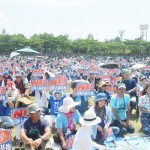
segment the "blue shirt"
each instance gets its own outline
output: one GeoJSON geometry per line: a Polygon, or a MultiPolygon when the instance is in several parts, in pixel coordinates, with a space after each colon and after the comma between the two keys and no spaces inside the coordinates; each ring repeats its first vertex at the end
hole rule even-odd
{"type": "Polygon", "coordinates": [[[28,118],[24,123],[22,126],[23,127],[21,128],[26,130],[26,132],[28,138],[32,138],[34,140],[45,134],[45,130],[46,128],[50,128],[50,124],[49,123],[45,118],[41,117],[39,121],[35,123],[34,124],[31,120],[31,118],[28,118]]]}
{"type": "Polygon", "coordinates": [[[0,116],[10,116],[11,112],[10,113],[10,108],[8,104],[9,103],[6,103],[6,107],[4,106],[3,105],[3,101],[0,101],[0,116]]]}
{"type": "MultiPolygon", "coordinates": [[[[134,79],[130,79],[128,80],[124,80],[123,83],[124,83],[126,87],[126,91],[128,91],[136,87],[136,81],[134,79]]],[[[131,93],[130,94],[131,97],[136,96],[136,91],[131,93]]]]}
{"type": "Polygon", "coordinates": [[[62,107],[63,101],[63,100],[66,96],[67,95],[63,95],[58,101],[53,95],[50,95],[50,99],[49,100],[51,108],[50,109],[50,115],[55,115],[56,117],[58,113],[58,109],[61,105],[62,107]]]}
{"type": "MultiPolygon", "coordinates": [[[[69,125],[69,120],[67,116],[66,117],[65,113],[61,113],[61,111],[57,116],[56,123],[56,127],[63,130],[61,131],[64,133],[66,133],[67,130],[69,125]]],[[[78,124],[81,117],[81,116],[78,110],[76,110],[73,116],[73,121],[75,128],[77,124],[78,124]]]]}
{"type": "MultiPolygon", "coordinates": [[[[118,94],[117,94],[113,96],[112,95],[110,102],[110,104],[111,108],[115,108],[117,113],[118,113],[118,117],[119,116],[121,120],[125,120],[126,118],[126,111],[128,111],[128,105],[130,101],[130,96],[126,94],[125,93],[122,99],[120,99],[118,98],[118,94]]],[[[114,114],[112,110],[112,118],[113,120],[117,120],[117,119],[114,114]]]]}

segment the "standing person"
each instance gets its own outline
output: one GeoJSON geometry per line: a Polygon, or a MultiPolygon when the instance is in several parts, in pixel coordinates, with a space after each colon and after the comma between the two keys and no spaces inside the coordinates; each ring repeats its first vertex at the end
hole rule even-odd
{"type": "Polygon", "coordinates": [[[91,110],[87,110],[84,114],[84,118],[83,116],[80,120],[81,127],[78,130],[75,136],[75,139],[73,145],[72,150],[93,150],[93,148],[102,149],[108,149],[106,148],[105,147],[98,144],[93,141],[91,137],[92,133],[92,128],[93,126],[98,124],[101,121],[99,117],[96,116],[95,112],[91,110]]]}
{"type": "Polygon", "coordinates": [[[141,119],[142,129],[144,133],[150,135],[150,84],[147,84],[144,88],[142,93],[143,97],[142,95],[139,100],[139,105],[141,113],[141,117],[140,115],[141,119]]]}
{"type": "Polygon", "coordinates": [[[33,103],[27,107],[29,116],[30,116],[24,123],[22,126],[21,132],[20,135],[21,139],[25,145],[25,150],[32,150],[32,148],[34,148],[40,150],[50,150],[50,125],[48,121],[44,118],[40,116],[40,108],[37,103],[33,103]]]}
{"type": "Polygon", "coordinates": [[[57,116],[56,122],[56,126],[58,130],[58,135],[57,133],[54,137],[54,141],[61,144],[63,150],[67,150],[67,147],[65,137],[68,133],[69,132],[73,134],[76,133],[76,125],[79,124],[80,114],[75,108],[79,103],[80,105],[80,102],[74,102],[72,98],[70,97],[66,97],[63,102],[63,105],[59,107],[59,112],[60,112],[57,116]]]}
{"type": "Polygon", "coordinates": [[[119,127],[120,131],[120,133],[123,137],[123,134],[126,134],[127,132],[134,133],[134,128],[129,120],[130,110],[129,112],[130,108],[130,96],[127,94],[125,94],[126,90],[126,88],[125,84],[121,83],[119,83],[117,88],[118,92],[117,94],[113,95],[110,101],[110,105],[112,110],[112,117],[113,121],[112,125],[115,126],[119,127]]]}

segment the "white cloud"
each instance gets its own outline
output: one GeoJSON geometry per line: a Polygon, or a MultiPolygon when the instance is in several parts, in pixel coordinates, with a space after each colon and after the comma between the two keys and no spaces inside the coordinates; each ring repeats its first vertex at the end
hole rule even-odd
{"type": "Polygon", "coordinates": [[[50,7],[62,8],[62,7],[66,8],[67,7],[71,7],[87,5],[95,3],[99,1],[100,0],[13,0],[14,1],[10,0],[7,0],[7,2],[11,3],[16,3],[20,4],[29,5],[39,6],[50,7]]]}
{"type": "Polygon", "coordinates": [[[0,27],[4,27],[8,25],[11,25],[12,24],[12,20],[5,15],[4,13],[0,12],[0,27]]]}

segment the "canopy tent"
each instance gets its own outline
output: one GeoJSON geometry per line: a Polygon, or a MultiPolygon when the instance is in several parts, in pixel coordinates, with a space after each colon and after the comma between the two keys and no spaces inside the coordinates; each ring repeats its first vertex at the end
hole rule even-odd
{"type": "Polygon", "coordinates": [[[40,54],[40,52],[34,50],[28,47],[18,50],[15,51],[19,52],[25,52],[32,53],[36,53],[40,54]]]}

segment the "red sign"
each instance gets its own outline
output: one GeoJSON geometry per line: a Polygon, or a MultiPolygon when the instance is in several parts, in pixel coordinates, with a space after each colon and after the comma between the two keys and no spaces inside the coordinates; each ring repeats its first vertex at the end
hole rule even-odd
{"type": "Polygon", "coordinates": [[[25,117],[27,117],[27,108],[21,108],[17,109],[14,109],[14,110],[11,117],[12,117],[12,119],[20,118],[25,117]]]}
{"type": "Polygon", "coordinates": [[[46,86],[47,82],[47,80],[43,79],[39,79],[41,80],[32,80],[31,85],[33,87],[40,87],[38,86],[42,87],[46,86]]]}
{"type": "Polygon", "coordinates": [[[35,75],[39,75],[40,73],[40,75],[44,73],[44,69],[34,69],[32,73],[35,75]]]}
{"type": "Polygon", "coordinates": [[[64,85],[68,84],[67,83],[67,78],[51,78],[49,84],[49,86],[64,85]]]}
{"type": "Polygon", "coordinates": [[[7,141],[11,140],[11,134],[9,130],[1,130],[0,133],[0,144],[7,142],[7,141]]]}
{"type": "Polygon", "coordinates": [[[92,83],[87,84],[79,83],[77,86],[77,91],[89,91],[94,89],[94,84],[92,83]]]}

